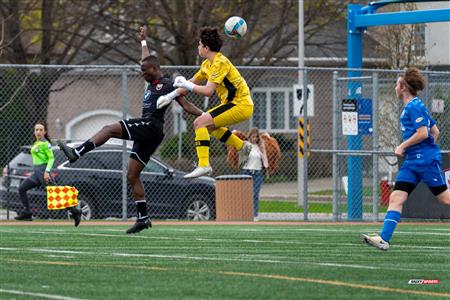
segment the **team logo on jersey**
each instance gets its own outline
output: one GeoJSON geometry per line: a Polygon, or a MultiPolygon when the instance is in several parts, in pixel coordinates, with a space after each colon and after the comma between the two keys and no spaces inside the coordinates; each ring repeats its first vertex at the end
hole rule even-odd
{"type": "Polygon", "coordinates": [[[36,153],[40,151],[39,147],[35,147],[34,152],[36,152],[36,153]]]}
{"type": "Polygon", "coordinates": [[[219,76],[217,73],[212,73],[210,77],[212,79],[213,79],[219,76]]]}
{"type": "Polygon", "coordinates": [[[163,85],[162,83],[156,85],[156,90],[158,91],[162,89],[163,85]]]}
{"type": "Polygon", "coordinates": [[[144,95],[144,99],[146,100],[150,97],[151,93],[151,91],[149,90],[147,90],[144,95]]]}
{"type": "Polygon", "coordinates": [[[415,120],[416,123],[420,123],[423,119],[423,117],[420,117],[415,120]]]}

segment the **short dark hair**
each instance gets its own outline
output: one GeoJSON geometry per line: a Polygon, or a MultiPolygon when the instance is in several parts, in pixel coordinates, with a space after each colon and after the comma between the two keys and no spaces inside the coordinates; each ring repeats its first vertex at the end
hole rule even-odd
{"type": "Polygon", "coordinates": [[[400,76],[403,79],[408,90],[413,96],[416,96],[418,91],[420,91],[424,89],[426,82],[425,78],[420,72],[417,68],[410,68],[405,71],[405,74],[400,76]]]}
{"type": "Polygon", "coordinates": [[[142,58],[141,64],[145,63],[143,62],[148,62],[150,64],[159,68],[160,68],[160,65],[159,60],[156,56],[152,55],[150,55],[148,56],[143,59],[142,58]]]}
{"type": "Polygon", "coordinates": [[[218,31],[217,28],[207,27],[201,29],[200,34],[200,40],[202,44],[209,47],[211,51],[218,52],[219,52],[221,48],[223,43],[218,31]]]}

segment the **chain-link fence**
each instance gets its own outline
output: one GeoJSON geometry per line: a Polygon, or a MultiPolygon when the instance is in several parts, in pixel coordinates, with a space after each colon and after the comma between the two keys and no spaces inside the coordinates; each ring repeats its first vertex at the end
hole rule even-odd
{"type": "MultiPolygon", "coordinates": [[[[264,178],[259,199],[258,218],[285,220],[378,220],[386,210],[387,198],[398,168],[397,158],[392,154],[401,137],[399,121],[402,105],[396,98],[394,87],[399,71],[377,70],[363,70],[357,78],[349,78],[347,69],[268,67],[240,67],[240,71],[250,87],[255,106],[253,117],[249,121],[229,128],[247,133],[250,128],[257,127],[277,140],[281,153],[276,170],[264,178]],[[310,113],[301,116],[302,122],[310,127],[299,130],[298,92],[293,86],[307,84],[311,101],[307,101],[310,113]],[[303,145],[304,158],[299,158],[299,144],[303,145]]],[[[44,66],[2,65],[0,69],[0,139],[1,145],[0,166],[4,167],[0,187],[0,202],[10,219],[21,207],[17,188],[31,171],[30,145],[34,142],[33,127],[38,120],[46,121],[49,134],[53,141],[60,139],[76,144],[89,138],[104,126],[125,118],[140,117],[145,84],[136,66],[44,66]]],[[[190,173],[196,160],[193,124],[194,118],[174,103],[166,113],[165,139],[141,175],[151,216],[160,219],[214,219],[216,215],[216,184],[212,177],[189,180],[181,178],[185,171],[190,173]]],[[[127,165],[131,143],[113,139],[109,143],[90,152],[74,164],[69,164],[55,145],[56,162],[53,171],[58,183],[76,186],[80,191],[79,197],[87,218],[128,218],[136,213],[127,179],[127,165]]],[[[450,121],[448,117],[450,104],[450,72],[424,72],[428,81],[427,88],[420,94],[441,130],[439,145],[444,154],[449,150],[450,121]]],[[[240,173],[228,163],[226,145],[212,138],[210,152],[213,177],[240,173]]],[[[36,189],[28,192],[35,216],[46,218],[64,217],[65,213],[46,210],[44,189],[36,189]]],[[[163,68],[163,72],[170,77],[180,73],[189,79],[199,67],[175,66],[163,68]]],[[[190,93],[187,98],[201,109],[211,108],[219,103],[215,96],[209,99],[190,93]]],[[[238,190],[229,190],[224,193],[240,194],[238,190]]]]}

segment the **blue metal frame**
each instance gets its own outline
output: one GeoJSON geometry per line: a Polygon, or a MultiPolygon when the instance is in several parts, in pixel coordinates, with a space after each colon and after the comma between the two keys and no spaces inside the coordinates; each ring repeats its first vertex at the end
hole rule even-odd
{"type": "MultiPolygon", "coordinates": [[[[362,34],[367,27],[400,24],[409,24],[435,22],[446,22],[450,21],[450,9],[425,10],[421,11],[406,11],[376,14],[376,10],[383,6],[394,3],[419,2],[428,2],[423,0],[389,1],[384,0],[376,2],[371,2],[366,6],[355,4],[349,4],[347,8],[347,35],[348,57],[347,64],[348,68],[354,68],[358,69],[362,68],[362,34]]],[[[362,220],[363,212],[362,189],[362,158],[349,156],[348,161],[348,220],[362,220]]],[[[347,88],[349,98],[360,99],[361,95],[362,85],[359,80],[349,81],[347,88]]],[[[358,134],[357,136],[349,136],[347,146],[349,150],[360,150],[362,147],[362,135],[358,134]]],[[[361,71],[348,71],[348,77],[357,77],[361,76],[361,71]]]]}

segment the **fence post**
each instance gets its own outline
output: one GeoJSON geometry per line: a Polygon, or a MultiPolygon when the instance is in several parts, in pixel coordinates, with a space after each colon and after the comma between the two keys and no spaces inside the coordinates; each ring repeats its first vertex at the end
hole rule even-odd
{"type": "MultiPolygon", "coordinates": [[[[126,221],[127,217],[127,202],[128,198],[127,191],[127,163],[129,155],[127,151],[127,143],[124,139],[122,145],[123,150],[122,153],[122,186],[122,220],[126,221]]],[[[121,99],[122,119],[126,119],[128,111],[128,78],[127,74],[128,70],[123,70],[122,72],[121,95],[121,99]]]]}
{"type": "Polygon", "coordinates": [[[307,75],[307,71],[305,68],[303,71],[303,107],[304,105],[303,112],[304,117],[303,130],[304,133],[303,138],[304,149],[303,162],[303,182],[301,183],[303,186],[303,203],[304,217],[304,221],[308,221],[308,156],[309,152],[308,145],[309,134],[308,129],[308,90],[307,86],[308,82],[307,75]]]}
{"type": "Polygon", "coordinates": [[[332,117],[332,132],[333,140],[332,145],[333,149],[332,160],[332,205],[333,221],[337,221],[339,217],[338,198],[338,168],[337,155],[336,151],[338,147],[338,116],[339,112],[338,99],[338,72],[334,70],[333,75],[333,80],[332,84],[333,88],[332,117]]]}
{"type": "Polygon", "coordinates": [[[379,148],[378,123],[379,102],[379,98],[378,73],[373,73],[372,80],[372,129],[372,133],[373,137],[372,142],[372,148],[374,151],[372,158],[373,160],[372,164],[373,166],[372,174],[373,180],[372,195],[373,217],[373,221],[378,221],[379,217],[379,179],[379,156],[378,152],[379,148]]]}

